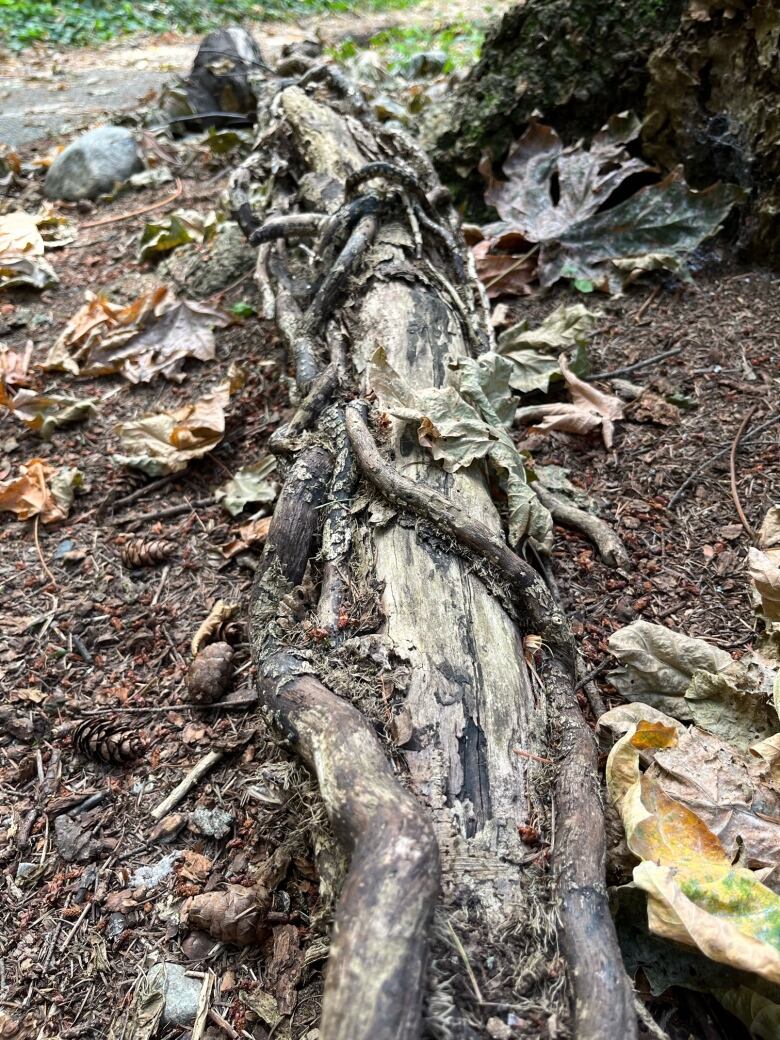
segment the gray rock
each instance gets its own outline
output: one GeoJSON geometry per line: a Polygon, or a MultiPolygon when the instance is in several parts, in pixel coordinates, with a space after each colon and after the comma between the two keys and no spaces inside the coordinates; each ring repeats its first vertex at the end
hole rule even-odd
{"type": "Polygon", "coordinates": [[[112,190],[117,182],[122,182],[143,168],[143,162],[133,134],[127,129],[111,126],[104,126],[87,132],[69,145],[53,162],[47,174],[44,189],[49,198],[76,201],[83,199],[93,199],[112,190]]]}
{"type": "MultiPolygon", "coordinates": [[[[173,251],[172,256],[161,265],[161,272],[173,278],[181,292],[192,298],[207,297],[226,288],[252,269],[257,259],[256,249],[249,245],[245,237],[235,222],[227,221],[220,225],[217,234],[206,252],[202,247],[186,246],[173,251]]],[[[252,287],[250,283],[247,287],[247,293],[251,293],[252,287]]]]}
{"type": "Polygon", "coordinates": [[[196,1014],[201,988],[201,980],[197,978],[187,977],[185,973],[187,969],[183,966],[173,962],[163,962],[153,966],[148,975],[148,983],[151,989],[163,991],[165,1003],[163,1013],[163,1022],[170,1025],[186,1025],[192,1023],[196,1014]]]}
{"type": "Polygon", "coordinates": [[[208,809],[202,807],[193,811],[190,816],[189,827],[204,836],[216,839],[221,839],[229,833],[234,821],[232,814],[223,809],[218,808],[208,809]]]}
{"type": "Polygon", "coordinates": [[[33,862],[20,861],[17,867],[16,876],[17,881],[25,879],[35,874],[41,864],[33,862]]]}

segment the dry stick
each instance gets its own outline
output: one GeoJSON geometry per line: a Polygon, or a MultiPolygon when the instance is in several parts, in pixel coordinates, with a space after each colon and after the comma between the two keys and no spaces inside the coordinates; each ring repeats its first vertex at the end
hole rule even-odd
{"type": "Polygon", "coordinates": [[[114,519],[114,523],[119,526],[134,523],[150,522],[160,519],[170,518],[188,512],[214,505],[216,500],[212,495],[211,497],[160,509],[153,512],[141,514],[132,514],[126,517],[114,519]]]}
{"type": "Polygon", "coordinates": [[[183,185],[181,180],[177,177],[176,182],[176,188],[172,194],[156,203],[130,211],[124,214],[105,217],[94,221],[90,221],[83,223],[79,226],[79,230],[101,226],[122,221],[146,214],[162,207],[178,199],[183,190],[183,185]]]}
{"type": "Polygon", "coordinates": [[[38,532],[39,522],[39,514],[36,514],[34,519],[33,530],[35,547],[42,567],[46,575],[56,588],[57,584],[56,579],[47,565],[41,549],[38,532]]]}
{"type": "Polygon", "coordinates": [[[650,357],[626,366],[613,370],[595,373],[588,376],[588,381],[605,380],[619,377],[652,365],[667,358],[681,354],[682,348],[680,345],[650,357]]]}
{"type": "Polygon", "coordinates": [[[581,714],[574,689],[575,646],[567,621],[540,576],[497,535],[429,485],[407,479],[382,457],[362,416],[361,404],[351,403],[347,408],[346,429],[363,475],[389,499],[432,521],[444,532],[495,565],[510,582],[534,632],[540,635],[551,652],[538,669],[551,707],[558,747],[554,802],[557,825],[553,855],[561,915],[560,942],[568,966],[574,998],[574,1033],[578,1040],[599,1040],[603,1037],[619,1037],[631,1040],[637,1036],[632,997],[608,904],[605,880],[606,839],[594,737],[581,714]]]}
{"type": "Polygon", "coordinates": [[[215,1009],[211,1008],[208,1011],[208,1017],[210,1021],[224,1032],[229,1038],[229,1040],[240,1040],[240,1035],[215,1009]]]}
{"type": "Polygon", "coordinates": [[[736,457],[740,440],[756,409],[755,404],[749,410],[743,419],[737,431],[731,446],[730,455],[730,481],[732,498],[741,523],[752,541],[756,541],[756,535],[748,521],[741,504],[737,487],[736,472],[736,457]]]}
{"type": "Polygon", "coordinates": [[[580,530],[595,544],[601,557],[608,566],[615,568],[628,566],[630,561],[628,554],[622,542],[609,525],[593,514],[579,508],[556,495],[538,481],[534,481],[531,486],[542,503],[550,512],[554,520],[564,526],[580,530]]]}
{"type": "Polygon", "coordinates": [[[210,752],[197,762],[178,785],[174,789],[156,808],[151,811],[151,816],[155,819],[160,820],[183,800],[189,792],[215,765],[221,761],[225,753],[221,750],[215,750],[210,752]]]}
{"type": "Polygon", "coordinates": [[[657,285],[651,292],[637,311],[634,318],[636,323],[640,322],[646,312],[658,296],[661,290],[661,285],[657,285]]]}
{"type": "Polygon", "coordinates": [[[297,751],[316,774],[325,807],[335,832],[351,861],[338,905],[325,982],[320,1032],[321,1040],[415,1040],[419,1035],[429,925],[439,888],[438,847],[426,812],[399,782],[372,727],[350,702],[334,693],[313,675],[304,657],[276,645],[273,632],[278,600],[285,587],[299,584],[319,541],[320,508],[328,493],[332,463],[325,450],[315,447],[300,452],[281,491],[252,593],[251,616],[252,653],[260,676],[260,699],[294,741],[297,751]]]}
{"type": "Polygon", "coordinates": [[[191,1035],[190,1040],[202,1040],[206,1027],[208,1017],[209,1005],[214,984],[214,975],[208,971],[203,979],[191,1035]]]}
{"type": "Polygon", "coordinates": [[[146,495],[163,487],[180,474],[169,474],[156,480],[150,482],[138,488],[134,491],[108,504],[108,507],[114,510],[133,503],[146,495]]]}
{"type": "MultiPolygon", "coordinates": [[[[687,490],[707,468],[724,455],[731,451],[730,445],[717,452],[695,469],[683,483],[669,502],[668,509],[672,509],[679,501],[687,490]]],[[[780,421],[780,411],[746,433],[741,439],[743,443],[753,439],[761,433],[780,421]]]]}

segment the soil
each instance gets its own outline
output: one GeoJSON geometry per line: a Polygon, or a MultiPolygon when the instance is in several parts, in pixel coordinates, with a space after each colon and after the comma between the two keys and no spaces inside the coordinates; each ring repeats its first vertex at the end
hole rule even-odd
{"type": "MultiPolygon", "coordinates": [[[[24,1022],[20,1036],[76,1038],[124,1035],[141,976],[154,958],[178,961],[217,977],[212,1005],[234,1032],[210,1024],[205,1036],[305,1037],[316,1027],[329,904],[319,893],[313,848],[328,838],[314,789],[289,749],[280,745],[251,708],[197,709],[185,701],[191,638],[217,599],[239,604],[231,698],[253,701],[253,678],[242,619],[260,548],[227,558],[225,550],[251,512],[233,519],[213,500],[214,490],[239,468],[263,456],[268,436],[289,414],[285,364],[272,327],[251,316],[217,332],[217,359],[209,364],[187,363],[185,382],[133,386],[118,376],[85,381],[36,371],[36,389],[101,398],[98,415],[43,442],[8,413],[0,417],[0,480],[32,457],[80,468],[86,480],[65,523],[37,527],[5,515],[0,534],[0,682],[17,727],[0,738],[0,812],[4,833],[0,850],[9,888],[0,923],[4,1014],[24,1022]],[[113,462],[118,421],[192,400],[223,380],[235,362],[246,371],[246,386],[231,399],[225,437],[212,452],[160,485],[113,462]],[[260,947],[238,948],[177,930],[175,911],[182,897],[216,889],[224,882],[249,883],[278,847],[288,850],[293,862],[275,897],[272,928],[260,947]],[[233,817],[229,835],[213,840],[186,828],[166,843],[154,837],[151,813],[204,754],[222,748],[225,756],[174,811],[221,807],[233,817]],[[91,715],[144,734],[150,746],[142,758],[121,767],[89,762],[71,746],[74,722],[91,715]],[[82,833],[107,844],[93,863],[64,861],[55,820],[94,794],[98,804],[71,816],[82,833]],[[175,542],[175,552],[157,565],[131,568],[120,554],[127,537],[175,542]],[[292,991],[294,1011],[279,1027],[257,1012],[267,992],[280,1007],[292,991]],[[139,867],[154,867],[174,850],[182,854],[158,882],[130,880],[139,867]],[[307,957],[289,956],[289,942],[300,944],[307,957]]],[[[601,563],[587,539],[557,527],[553,569],[589,669],[604,666],[610,632],[638,617],[709,639],[738,657],[749,649],[757,634],[744,560],[750,543],[732,501],[727,455],[710,465],[673,510],[668,503],[692,470],[730,444],[749,412],[748,430],[776,411],[780,277],[766,271],[741,269],[712,255],[692,285],[641,282],[617,300],[589,299],[605,313],[589,350],[594,371],[610,371],[679,345],[677,357],[625,377],[662,396],[686,395],[689,407],[665,409],[666,426],[631,412],[618,426],[613,450],[606,451],[598,438],[516,431],[538,463],[563,465],[619,533],[632,556],[629,569],[617,573],[601,563]]],[[[83,300],[85,286],[127,302],[160,280],[152,266],[136,261],[135,243],[145,217],[128,218],[80,232],[77,243],[50,255],[62,284],[41,294],[10,292],[2,297],[0,336],[12,351],[32,340],[37,363],[83,300]]],[[[737,453],[736,487],[749,522],[757,528],[780,483],[780,424],[737,453]]],[[[707,1001],[685,997],[678,1006],[659,999],[649,1004],[672,1037],[741,1035],[723,1013],[717,1021],[707,1001]]],[[[225,184],[227,168],[187,176],[175,207],[209,208],[225,184]]],[[[127,214],[170,193],[166,184],[94,207],[62,207],[78,220],[127,214]]],[[[576,294],[565,290],[512,304],[517,314],[537,319],[576,294]]],[[[258,302],[250,279],[211,301],[228,309],[237,302],[258,302]]],[[[597,683],[608,706],[620,700],[601,671],[597,683]]],[[[32,212],[41,176],[18,202],[32,212]]],[[[483,989],[485,965],[471,965],[483,989]]],[[[166,1038],[185,1034],[165,1026],[166,1038]]]]}

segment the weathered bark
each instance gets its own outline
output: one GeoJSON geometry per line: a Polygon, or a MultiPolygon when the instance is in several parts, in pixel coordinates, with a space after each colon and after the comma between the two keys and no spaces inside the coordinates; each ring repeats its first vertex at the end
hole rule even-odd
{"type": "Polygon", "coordinates": [[[780,10],[775,0],[751,0],[733,7],[715,2],[706,5],[705,20],[684,18],[678,28],[653,51],[648,62],[649,81],[644,106],[643,148],[649,158],[666,169],[683,162],[688,179],[696,187],[704,187],[719,179],[738,184],[752,192],[739,238],[749,253],[762,262],[780,263],[780,10]]]}
{"type": "MultiPolygon", "coordinates": [[[[280,455],[292,459],[252,598],[252,639],[263,703],[316,773],[329,817],[351,861],[336,917],[321,1023],[322,1040],[418,1037],[429,921],[441,872],[443,908],[475,983],[476,1005],[456,993],[446,1011],[448,1027],[463,1037],[478,1036],[496,1001],[564,1018],[554,920],[560,914],[578,1038],[634,1037],[637,1029],[604,890],[604,834],[592,737],[580,716],[574,691],[575,653],[568,625],[537,573],[508,547],[482,465],[447,475],[418,444],[411,430],[372,405],[367,362],[381,345],[391,366],[418,386],[441,386],[447,381],[448,361],[489,343],[481,293],[469,274],[451,211],[427,162],[408,143],[374,124],[351,87],[314,69],[275,95],[253,159],[235,180],[235,211],[247,234],[264,239],[246,199],[247,175],[275,175],[280,209],[330,214],[314,247],[314,264],[291,246],[274,246],[264,265],[303,400],[292,422],[273,436],[280,455]],[[398,773],[356,705],[376,696],[377,653],[409,676],[387,694],[383,711],[398,720],[398,773]],[[311,617],[321,641],[314,648],[302,630],[281,623],[279,609],[319,551],[321,565],[307,571],[320,593],[311,617]],[[545,643],[533,674],[525,664],[523,632],[540,636],[545,643]],[[552,900],[544,843],[551,847],[558,893],[552,900]],[[511,964],[511,950],[522,950],[527,964],[511,964]],[[362,677],[353,662],[365,642],[362,677]],[[550,755],[556,756],[557,784],[549,774],[550,755]],[[512,989],[513,975],[531,991],[512,989]]],[[[288,221],[292,241],[308,222],[288,221]]],[[[439,986],[431,1015],[444,1000],[439,986]]],[[[273,235],[284,225],[275,214],[273,235]]]]}

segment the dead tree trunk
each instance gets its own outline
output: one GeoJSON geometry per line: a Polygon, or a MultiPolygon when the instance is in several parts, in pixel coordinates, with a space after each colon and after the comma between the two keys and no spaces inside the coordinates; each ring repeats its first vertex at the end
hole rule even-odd
{"type": "Polygon", "coordinates": [[[488,1017],[509,1007],[526,1018],[528,1036],[565,1031],[572,997],[571,1031],[579,1038],[636,1036],[632,1000],[605,900],[604,830],[592,737],[580,714],[574,690],[575,650],[567,624],[537,572],[508,546],[482,465],[447,475],[419,445],[412,429],[387,416],[369,381],[367,363],[380,346],[392,366],[417,387],[446,384],[449,359],[483,350],[490,336],[483,298],[471,275],[449,202],[426,159],[407,141],[375,123],[355,90],[327,68],[316,67],[294,81],[267,81],[256,150],[233,179],[235,217],[258,248],[258,279],[267,316],[274,315],[288,345],[299,405],[294,417],[271,438],[287,474],[252,597],[252,641],[263,705],[316,774],[328,815],[350,861],[334,924],[321,1024],[322,1040],[410,1040],[421,1035],[423,1001],[427,991],[426,1025],[433,1036],[482,1037],[488,1017]],[[282,608],[303,582],[316,590],[307,622],[291,627],[282,608]],[[541,636],[544,649],[533,673],[525,664],[523,634],[541,636]],[[263,221],[252,205],[252,184],[261,181],[272,201],[263,221]],[[427,958],[437,900],[436,937],[430,971],[427,958]],[[467,983],[452,984],[455,969],[467,983]]]}

